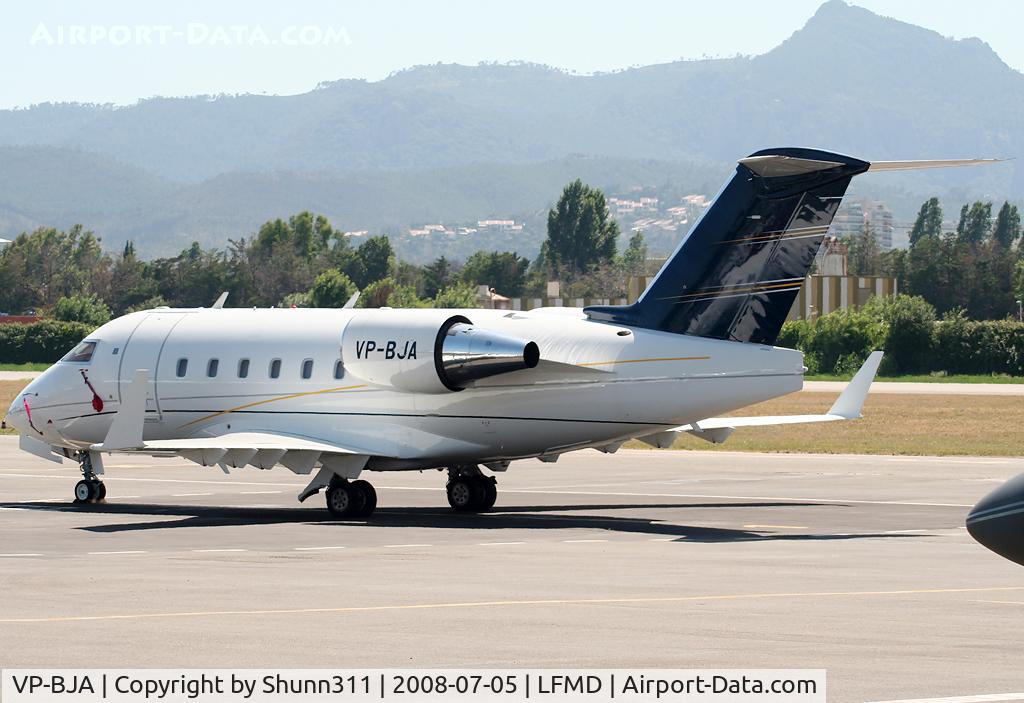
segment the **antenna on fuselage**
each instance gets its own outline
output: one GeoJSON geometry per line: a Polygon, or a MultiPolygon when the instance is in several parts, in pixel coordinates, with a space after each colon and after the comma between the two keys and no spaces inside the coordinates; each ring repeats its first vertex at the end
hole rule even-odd
{"type": "Polygon", "coordinates": [[[228,291],[223,291],[212,306],[212,309],[222,309],[228,297],[229,293],[228,291]]]}
{"type": "Polygon", "coordinates": [[[360,296],[361,291],[356,291],[346,302],[343,306],[343,309],[349,309],[354,308],[360,296]]]}

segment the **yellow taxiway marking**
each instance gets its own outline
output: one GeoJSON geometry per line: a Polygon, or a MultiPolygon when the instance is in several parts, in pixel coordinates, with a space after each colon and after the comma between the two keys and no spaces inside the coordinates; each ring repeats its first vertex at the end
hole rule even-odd
{"type": "Polygon", "coordinates": [[[363,606],[279,609],[192,611],[74,616],[0,619],[1,624],[131,620],[194,617],[362,613],[414,610],[435,610],[527,606],[541,606],[675,603],[830,597],[866,597],[1023,591],[1024,586],[1001,587],[890,590],[886,591],[838,591],[679,596],[659,597],[639,597],[568,599],[504,600],[363,606]]]}
{"type": "Polygon", "coordinates": [[[601,365],[609,365],[633,363],[659,362],[678,361],[703,360],[709,360],[711,356],[694,356],[692,357],[649,358],[641,359],[632,359],[582,363],[577,366],[585,367],[601,365]]]}
{"type": "Polygon", "coordinates": [[[810,529],[806,526],[780,525],[755,524],[742,525],[746,529],[784,529],[801,530],[810,529]]]}

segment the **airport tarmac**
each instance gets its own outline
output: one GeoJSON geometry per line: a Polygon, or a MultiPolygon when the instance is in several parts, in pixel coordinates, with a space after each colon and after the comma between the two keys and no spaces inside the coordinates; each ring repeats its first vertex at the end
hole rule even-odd
{"type": "Polygon", "coordinates": [[[977,545],[963,530],[964,515],[977,499],[1024,468],[1022,459],[791,455],[665,451],[579,452],[552,464],[521,461],[499,478],[499,503],[492,514],[465,517],[448,512],[440,472],[372,475],[381,504],[370,524],[330,520],[319,495],[301,506],[294,499],[303,481],[286,470],[240,470],[230,476],[178,460],[120,457],[108,461],[108,503],[79,509],[68,505],[77,467],[53,464],[18,451],[15,437],[0,437],[0,667],[535,667],[826,668],[830,701],[856,702],[1005,694],[992,700],[1024,700],[1024,672],[1020,664],[1024,615],[1024,570],[977,545]]]}

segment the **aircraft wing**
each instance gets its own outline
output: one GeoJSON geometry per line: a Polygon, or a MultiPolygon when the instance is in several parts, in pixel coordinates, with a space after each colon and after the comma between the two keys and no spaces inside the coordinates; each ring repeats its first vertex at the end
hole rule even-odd
{"type": "Polygon", "coordinates": [[[723,443],[734,429],[741,427],[764,426],[827,422],[862,418],[862,409],[884,353],[877,350],[871,354],[827,412],[823,414],[708,418],[641,438],[644,442],[660,448],[666,448],[671,445],[680,433],[687,432],[713,443],[723,443]]]}
{"type": "MultiPolygon", "coordinates": [[[[240,449],[282,449],[286,451],[314,451],[347,454],[355,454],[359,452],[340,446],[297,436],[278,433],[262,432],[237,432],[208,437],[147,441],[142,443],[141,449],[160,451],[176,451],[194,449],[225,449],[229,450],[240,449]]],[[[97,446],[102,451],[102,444],[97,446]]]]}

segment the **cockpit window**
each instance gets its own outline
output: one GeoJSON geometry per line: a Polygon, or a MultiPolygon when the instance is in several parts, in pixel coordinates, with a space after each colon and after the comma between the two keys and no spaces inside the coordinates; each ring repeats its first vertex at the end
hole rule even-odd
{"type": "Polygon", "coordinates": [[[71,350],[62,360],[66,362],[86,363],[91,361],[97,343],[93,341],[83,341],[71,350]]]}

